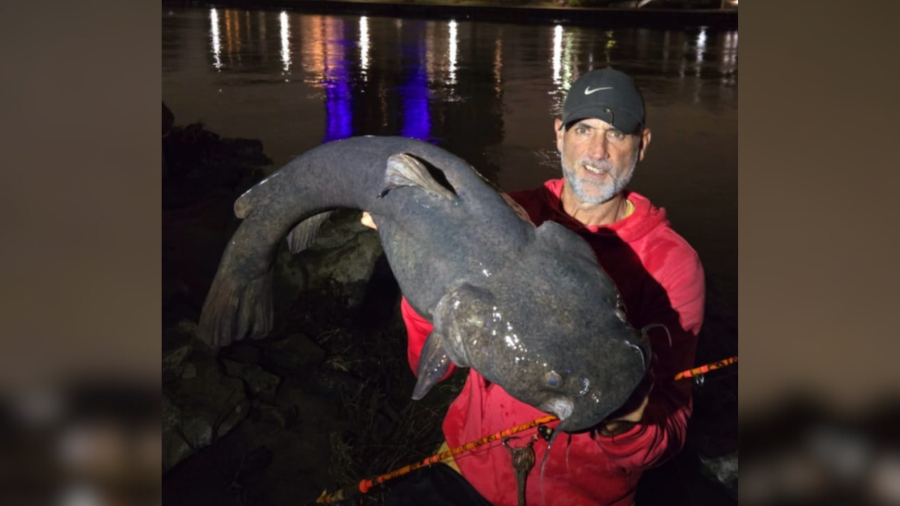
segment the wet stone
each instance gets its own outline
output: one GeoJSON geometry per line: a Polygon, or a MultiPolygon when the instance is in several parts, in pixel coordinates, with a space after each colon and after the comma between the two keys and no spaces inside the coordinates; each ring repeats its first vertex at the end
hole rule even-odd
{"type": "MultiPolygon", "coordinates": [[[[300,292],[346,298],[352,306],[358,305],[363,298],[366,286],[373,274],[376,262],[384,253],[377,232],[361,225],[359,211],[337,211],[323,224],[315,241],[310,248],[294,256],[286,247],[280,248],[276,263],[276,275],[273,281],[273,291],[277,299],[290,299],[300,292]]],[[[285,309],[277,304],[276,311],[285,309]]]]}
{"type": "Polygon", "coordinates": [[[249,365],[244,365],[244,378],[247,382],[252,393],[256,396],[266,399],[274,399],[280,381],[279,377],[257,366],[249,365]]]}
{"type": "Polygon", "coordinates": [[[278,386],[281,381],[279,377],[254,364],[245,364],[231,360],[226,359],[222,361],[226,374],[231,377],[240,378],[245,382],[252,396],[270,400],[274,399],[278,386]]]}
{"type": "Polygon", "coordinates": [[[301,375],[311,371],[325,360],[326,352],[314,342],[302,334],[296,334],[287,338],[271,343],[265,351],[264,365],[272,371],[285,375],[301,375]]]}
{"type": "Polygon", "coordinates": [[[259,347],[251,343],[240,342],[225,349],[225,352],[228,359],[238,362],[248,364],[255,364],[259,362],[263,353],[259,347]]]}
{"type": "Polygon", "coordinates": [[[729,494],[736,499],[738,491],[738,470],[739,466],[738,450],[715,458],[707,458],[699,455],[701,473],[709,479],[722,485],[729,494]]]}
{"type": "Polygon", "coordinates": [[[193,363],[188,363],[184,365],[180,378],[180,379],[185,380],[189,380],[195,378],[197,375],[197,370],[193,363]]]}
{"type": "Polygon", "coordinates": [[[172,349],[163,351],[162,370],[162,375],[165,382],[176,378],[182,377],[185,366],[184,362],[190,355],[193,347],[189,344],[183,344],[172,349]]]}

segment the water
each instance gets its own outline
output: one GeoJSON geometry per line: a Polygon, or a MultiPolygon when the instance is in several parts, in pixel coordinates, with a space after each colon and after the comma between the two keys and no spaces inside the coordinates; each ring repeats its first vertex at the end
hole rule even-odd
{"type": "Polygon", "coordinates": [[[162,8],[163,45],[163,99],[176,116],[176,125],[199,121],[221,136],[261,139],[276,168],[322,142],[357,135],[402,135],[430,141],[461,156],[506,191],[536,186],[560,175],[552,125],[570,82],[587,70],[612,66],[631,74],[644,92],[653,139],[630,187],[667,209],[674,226],[700,253],[714,296],[724,307],[737,310],[738,31],[714,31],[702,28],[681,30],[495,23],[329,15],[238,9],[176,9],[162,8]]]}

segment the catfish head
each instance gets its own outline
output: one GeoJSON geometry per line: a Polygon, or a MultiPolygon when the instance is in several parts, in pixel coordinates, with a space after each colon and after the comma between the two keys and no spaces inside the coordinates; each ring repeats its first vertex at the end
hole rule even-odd
{"type": "Polygon", "coordinates": [[[488,380],[499,385],[513,397],[540,410],[554,414],[561,420],[559,429],[570,432],[586,430],[601,422],[625,403],[644,376],[650,361],[649,339],[629,325],[614,283],[599,265],[593,251],[577,234],[554,222],[546,222],[535,230],[535,239],[509,266],[488,279],[460,284],[450,289],[434,310],[435,329],[426,342],[419,365],[419,380],[413,397],[419,399],[444,375],[451,361],[459,366],[473,367],[488,380]]]}

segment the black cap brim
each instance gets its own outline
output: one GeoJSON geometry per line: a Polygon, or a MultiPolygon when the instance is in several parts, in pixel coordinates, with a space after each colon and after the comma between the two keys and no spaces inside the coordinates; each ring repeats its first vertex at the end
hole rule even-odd
{"type": "Polygon", "coordinates": [[[631,134],[638,133],[638,129],[642,126],[640,120],[635,114],[620,108],[611,107],[600,104],[590,104],[583,107],[570,111],[562,117],[563,126],[567,128],[572,123],[581,120],[591,118],[596,118],[606,122],[612,125],[619,130],[627,134],[631,134]]]}

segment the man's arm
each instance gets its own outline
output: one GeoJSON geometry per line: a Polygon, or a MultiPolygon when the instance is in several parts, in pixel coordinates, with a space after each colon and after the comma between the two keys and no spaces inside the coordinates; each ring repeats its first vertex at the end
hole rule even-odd
{"type": "MultiPolygon", "coordinates": [[[[683,264],[668,270],[669,274],[659,281],[667,295],[648,302],[651,306],[646,321],[665,324],[671,336],[671,344],[663,329],[650,330],[654,359],[652,370],[653,380],[649,396],[639,387],[636,393],[638,399],[644,399],[638,409],[614,418],[617,422],[602,428],[596,440],[603,451],[613,462],[627,469],[644,469],[660,465],[678,453],[683,447],[692,406],[690,381],[673,381],[674,374],[693,366],[698,334],[702,323],[705,294],[703,270],[698,257],[693,252],[683,264]]],[[[632,406],[641,401],[632,400],[632,406]]]]}

